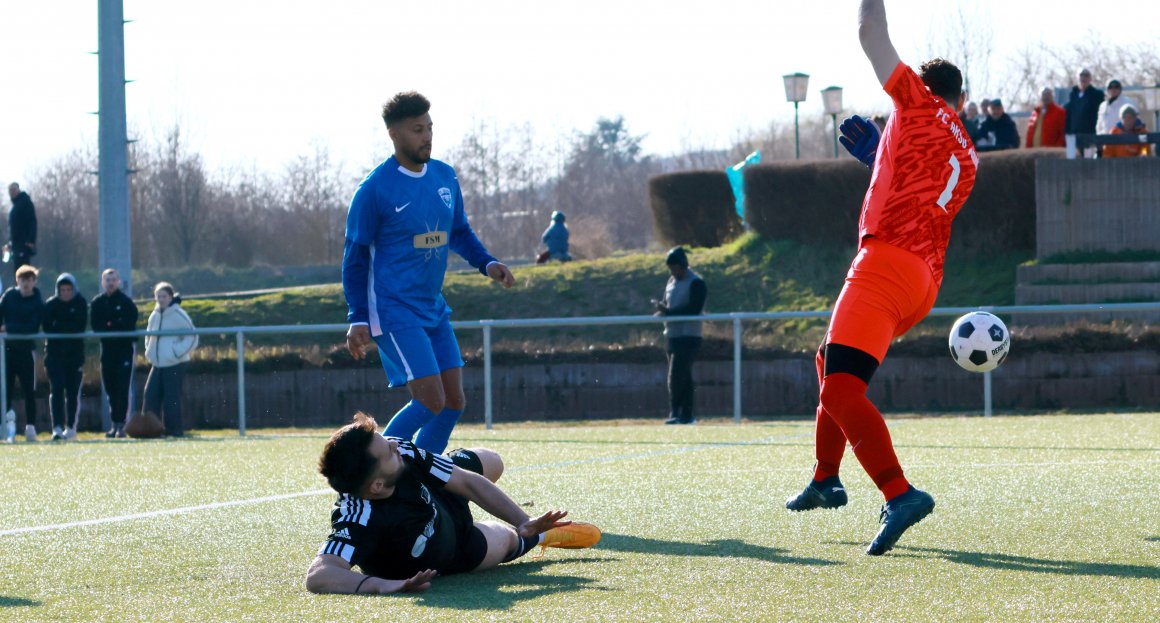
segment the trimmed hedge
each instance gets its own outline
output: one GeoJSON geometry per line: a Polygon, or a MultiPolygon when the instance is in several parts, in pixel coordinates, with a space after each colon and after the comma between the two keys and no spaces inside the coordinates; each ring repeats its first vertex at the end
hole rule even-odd
{"type": "Polygon", "coordinates": [[[739,235],[743,230],[735,209],[733,194],[724,171],[693,171],[661,175],[650,179],[648,186],[655,231],[659,240],[666,246],[685,245],[700,247],[716,247],[739,235]]]}
{"type": "MultiPolygon", "coordinates": [[[[870,179],[870,171],[853,159],[767,164],[748,168],[745,172],[746,190],[746,218],[751,227],[763,235],[775,239],[789,239],[811,244],[831,244],[855,245],[861,204],[870,179]]],[[[1035,160],[1042,158],[1063,158],[1063,149],[1021,149],[980,154],[979,172],[971,196],[955,220],[951,249],[986,252],[1035,251],[1035,160]]]]}

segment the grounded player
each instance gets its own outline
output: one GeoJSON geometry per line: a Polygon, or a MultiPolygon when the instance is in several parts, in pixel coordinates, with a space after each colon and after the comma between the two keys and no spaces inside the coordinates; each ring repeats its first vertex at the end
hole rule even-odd
{"type": "Polygon", "coordinates": [[[419,431],[414,444],[429,452],[442,453],[465,406],[461,372],[464,362],[450,323],[451,310],[441,293],[450,248],[465,259],[469,264],[507,288],[515,284],[511,271],[487,252],[468,223],[456,174],[448,164],[431,159],[432,127],[429,100],[416,92],[399,93],[383,106],[382,115],[395,149],[394,155],[374,169],[357,189],[349,207],[342,275],[350,325],[346,344],[354,358],[360,358],[374,339],[391,387],[407,385],[413,399],[390,420],[383,434],[409,440],[419,431]]]}
{"type": "Polygon", "coordinates": [[[878,137],[872,125],[856,118],[844,132],[853,140],[842,140],[851,152],[873,167],[873,176],[863,204],[859,228],[860,246],[835,305],[827,335],[816,359],[821,390],[816,417],[816,461],[813,478],[802,493],[786,502],[787,508],[796,511],[843,506],[848,500],[838,475],[847,440],[860,463],[885,497],[880,529],[866,553],[879,556],[892,548],[904,531],[934,510],[934,498],[909,484],[897,459],[885,421],[866,395],[867,385],[886,354],[890,342],[922,319],[933,305],[942,279],[944,258],[953,219],[966,200],[974,184],[978,158],[956,112],[963,107],[961,71],[941,58],[922,64],[919,75],[902,63],[890,40],[882,0],[862,0],[859,33],[863,49],[895,106],[875,156],[871,151],[878,137]]]}
{"type": "Polygon", "coordinates": [[[566,511],[550,511],[533,519],[495,485],[504,469],[498,454],[486,449],[457,450],[446,456],[429,453],[404,440],[377,435],[374,419],[359,412],[352,423],[337,431],[326,444],[318,468],[339,495],[332,513],[332,533],[307,571],[306,588],[315,593],[389,593],[423,591],[435,575],[485,570],[518,558],[535,547],[583,548],[597,544],[601,532],[591,524],[563,521],[566,511]],[[509,524],[472,521],[468,500],[509,524]],[[357,565],[363,573],[350,570],[357,565]]]}

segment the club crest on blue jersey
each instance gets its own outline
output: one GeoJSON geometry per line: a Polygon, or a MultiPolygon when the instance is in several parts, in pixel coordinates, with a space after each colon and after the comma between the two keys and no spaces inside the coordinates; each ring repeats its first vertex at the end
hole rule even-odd
{"type": "Polygon", "coordinates": [[[446,187],[441,187],[437,191],[441,199],[442,199],[449,209],[453,209],[452,200],[452,194],[450,189],[446,187]]]}

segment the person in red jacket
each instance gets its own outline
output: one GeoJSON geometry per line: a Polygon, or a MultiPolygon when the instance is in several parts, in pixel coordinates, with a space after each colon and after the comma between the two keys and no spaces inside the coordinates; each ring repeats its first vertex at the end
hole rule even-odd
{"type": "Polygon", "coordinates": [[[1025,143],[1025,147],[1065,147],[1065,138],[1066,112],[1064,108],[1055,103],[1053,90],[1045,87],[1041,93],[1039,106],[1035,108],[1028,122],[1025,143]]]}

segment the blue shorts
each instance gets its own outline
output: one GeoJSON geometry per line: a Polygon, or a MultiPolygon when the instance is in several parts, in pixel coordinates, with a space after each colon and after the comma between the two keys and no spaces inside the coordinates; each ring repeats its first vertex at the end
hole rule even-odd
{"type": "Polygon", "coordinates": [[[444,316],[436,326],[407,328],[395,331],[387,331],[373,338],[379,349],[381,361],[391,387],[403,386],[412,380],[440,374],[444,370],[463,367],[464,363],[459,346],[451,326],[449,316],[444,316]]]}

